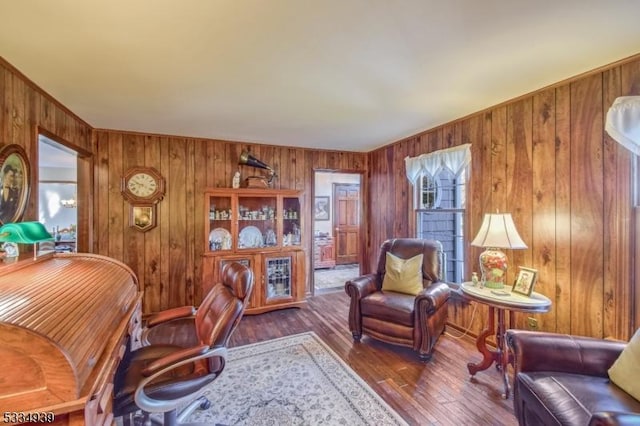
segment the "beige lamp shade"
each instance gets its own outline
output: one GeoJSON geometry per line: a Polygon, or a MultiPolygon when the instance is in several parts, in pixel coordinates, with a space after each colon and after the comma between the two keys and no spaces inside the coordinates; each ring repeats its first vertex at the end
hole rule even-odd
{"type": "Polygon", "coordinates": [[[483,222],[480,229],[471,244],[472,246],[483,247],[518,249],[526,249],[527,245],[523,241],[518,232],[513,221],[511,214],[506,213],[502,214],[485,214],[483,222]]]}

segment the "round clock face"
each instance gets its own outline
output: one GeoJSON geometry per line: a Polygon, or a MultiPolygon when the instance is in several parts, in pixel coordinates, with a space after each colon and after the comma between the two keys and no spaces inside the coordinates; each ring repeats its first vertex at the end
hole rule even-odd
{"type": "Polygon", "coordinates": [[[146,198],[150,196],[156,192],[158,188],[158,184],[155,177],[143,172],[132,175],[126,184],[129,191],[134,195],[142,198],[146,198]]]}
{"type": "Polygon", "coordinates": [[[136,167],[129,170],[122,178],[121,191],[126,200],[132,203],[156,203],[163,198],[165,189],[165,183],[163,178],[158,171],[153,168],[141,167],[136,167]]]}

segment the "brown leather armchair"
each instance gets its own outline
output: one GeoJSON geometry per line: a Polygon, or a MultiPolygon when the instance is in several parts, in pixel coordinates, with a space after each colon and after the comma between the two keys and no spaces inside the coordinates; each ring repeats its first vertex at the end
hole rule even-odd
{"type": "Polygon", "coordinates": [[[216,379],[223,372],[227,352],[226,348],[229,338],[243,315],[247,300],[253,290],[253,275],[250,269],[238,263],[230,263],[224,267],[222,283],[214,286],[193,316],[176,317],[176,312],[188,312],[186,308],[158,314],[151,328],[159,327],[163,324],[168,324],[165,329],[170,331],[163,342],[160,332],[155,336],[159,341],[126,354],[119,366],[115,377],[113,410],[115,416],[124,416],[123,425],[129,425],[131,413],[142,410],[145,424],[149,422],[149,413],[164,413],[164,425],[174,425],[183,421],[196,407],[207,408],[210,403],[201,395],[204,387],[216,379]],[[189,336],[174,341],[176,330],[189,336]],[[188,404],[178,417],[177,408],[188,404]]]}
{"type": "Polygon", "coordinates": [[[349,327],[355,341],[360,341],[363,334],[388,343],[411,347],[418,352],[421,359],[425,361],[431,359],[436,341],[444,331],[447,315],[447,305],[450,295],[450,287],[439,279],[441,245],[438,241],[406,238],[386,240],[381,247],[376,273],[365,275],[349,281],[345,284],[345,291],[350,296],[349,327]],[[423,289],[417,296],[389,291],[382,291],[382,285],[385,273],[387,251],[402,259],[407,259],[423,253],[422,273],[423,277],[423,289]]]}
{"type": "Polygon", "coordinates": [[[608,371],[627,343],[615,341],[553,333],[519,330],[506,330],[506,341],[514,357],[514,409],[519,425],[613,425],[640,424],[640,403],[609,380],[608,371]]]}

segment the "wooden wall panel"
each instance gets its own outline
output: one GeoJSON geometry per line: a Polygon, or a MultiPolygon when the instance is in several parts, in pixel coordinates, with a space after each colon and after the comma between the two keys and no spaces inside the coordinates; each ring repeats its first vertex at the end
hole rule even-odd
{"type": "MultiPolygon", "coordinates": [[[[201,255],[204,248],[202,191],[208,187],[228,187],[242,149],[249,149],[257,158],[277,166],[282,175],[274,181],[277,187],[303,190],[303,216],[311,216],[311,183],[314,169],[339,169],[365,172],[365,272],[375,268],[379,247],[384,239],[411,235],[413,215],[408,207],[413,192],[405,177],[403,158],[468,142],[473,144],[470,174],[469,239],[473,236],[484,212],[511,210],[530,249],[512,254],[512,265],[524,263],[540,270],[539,289],[554,300],[553,312],[537,316],[543,329],[598,336],[630,337],[630,316],[640,310],[631,303],[639,297],[633,283],[630,234],[634,225],[631,217],[630,156],[608,140],[603,128],[605,113],[615,95],[640,94],[640,57],[636,57],[604,68],[382,147],[368,154],[301,149],[234,142],[95,130],[0,58],[0,144],[17,143],[26,149],[33,164],[37,153],[36,128],[42,128],[71,146],[93,153],[95,191],[80,201],[94,210],[92,228],[78,231],[92,234],[93,251],[127,261],[142,278],[141,283],[145,290],[144,312],[149,312],[201,300],[201,255]],[[125,169],[133,165],[155,166],[168,180],[167,198],[158,205],[158,227],[144,234],[131,234],[128,206],[120,194],[120,178],[125,169]]],[[[311,220],[303,221],[306,265],[310,265],[311,220]]],[[[454,325],[466,326],[471,317],[468,308],[456,306],[458,313],[452,316],[454,325]]],[[[467,247],[468,268],[476,269],[479,249],[467,247]]],[[[37,219],[36,203],[31,198],[24,219],[37,219]]],[[[479,310],[471,330],[479,330],[485,315],[479,310]]],[[[256,172],[244,166],[243,176],[256,172]]]]}
{"type": "MultiPolygon", "coordinates": [[[[0,57],[0,148],[10,144],[16,144],[22,147],[26,152],[29,160],[31,172],[30,177],[32,185],[23,220],[38,220],[37,201],[37,182],[38,178],[37,165],[38,142],[37,137],[39,130],[45,131],[64,144],[85,152],[93,152],[92,128],[36,85],[10,64],[0,57]]],[[[84,228],[78,228],[85,235],[92,231],[86,223],[84,228]]],[[[77,200],[85,205],[91,204],[87,193],[84,200],[77,200]]],[[[32,247],[25,247],[27,251],[32,247]]]]}
{"type": "Polygon", "coordinates": [[[603,336],[603,259],[604,255],[603,240],[603,181],[602,162],[603,130],[604,126],[602,108],[602,79],[599,74],[571,83],[571,227],[572,289],[579,287],[580,291],[572,291],[571,298],[572,311],[570,328],[573,333],[576,329],[587,335],[603,336]]]}
{"type": "MultiPolygon", "coordinates": [[[[306,237],[305,264],[310,265],[311,241],[311,205],[309,192],[313,168],[332,168],[336,164],[349,170],[364,171],[367,163],[366,154],[312,150],[202,139],[132,133],[109,130],[96,130],[97,154],[104,166],[96,171],[96,198],[103,201],[98,209],[111,213],[97,216],[95,226],[96,234],[108,234],[109,245],[100,244],[100,238],[93,247],[96,252],[123,260],[138,274],[145,293],[143,311],[147,313],[185,304],[198,304],[202,298],[202,255],[205,249],[204,221],[205,209],[203,197],[204,190],[209,187],[230,187],[233,173],[240,169],[243,178],[265,172],[246,166],[238,166],[237,162],[243,149],[248,149],[257,158],[275,167],[279,175],[274,181],[274,187],[303,190],[303,226],[306,237]],[[158,226],[144,234],[130,228],[128,220],[129,205],[120,194],[120,178],[128,167],[148,166],[157,168],[167,181],[165,199],[158,204],[158,226]]],[[[309,278],[304,276],[308,288],[309,278]]]]}
{"type": "MultiPolygon", "coordinates": [[[[630,183],[624,179],[625,172],[630,172],[631,162],[638,164],[638,158],[633,158],[627,150],[618,149],[618,191],[619,197],[617,216],[620,220],[621,225],[617,235],[632,235],[635,229],[636,236],[639,234],[637,230],[640,222],[629,219],[626,213],[633,205],[631,201],[627,196],[633,189],[626,186],[630,183]]],[[[618,317],[616,323],[616,330],[630,330],[630,334],[640,327],[640,288],[630,289],[617,285],[615,290],[618,297],[613,309],[619,306],[621,301],[630,300],[634,301],[635,306],[621,307],[622,313],[618,317]],[[626,321],[628,311],[632,314],[635,322],[631,323],[626,321]]],[[[640,244],[635,244],[635,266],[630,260],[633,253],[625,243],[624,239],[619,239],[618,244],[620,248],[618,252],[618,269],[619,273],[618,282],[623,283],[628,282],[634,275],[637,283],[640,276],[640,257],[638,253],[640,249],[640,244]],[[632,272],[635,267],[635,276],[632,272]]],[[[640,61],[626,62],[620,66],[620,73],[621,95],[629,95],[640,96],[640,61]]],[[[636,210],[640,193],[640,188],[636,188],[636,210]]]]}
{"type": "MultiPolygon", "coordinates": [[[[413,217],[408,206],[397,205],[400,199],[398,193],[410,193],[411,189],[406,179],[390,179],[389,165],[398,165],[398,155],[416,155],[468,142],[473,143],[467,208],[468,242],[473,238],[483,214],[497,210],[510,212],[529,249],[508,252],[511,268],[508,279],[513,281],[518,264],[539,269],[539,282],[535,288],[553,300],[552,312],[535,315],[540,329],[599,337],[610,336],[626,340],[633,329],[633,315],[640,311],[633,303],[640,303],[632,272],[633,243],[630,236],[633,232],[630,155],[609,140],[603,128],[606,112],[616,96],[640,94],[640,55],[626,60],[521,97],[419,134],[369,153],[369,204],[393,206],[387,209],[373,208],[368,216],[370,227],[369,259],[374,264],[380,243],[386,238],[406,236],[401,231],[414,229],[409,225],[388,223],[413,217]],[[414,152],[406,140],[426,140],[427,144],[414,144],[420,152],[414,152]],[[442,134],[442,144],[434,143],[437,134],[442,134]]],[[[470,326],[472,308],[453,303],[450,309],[450,323],[461,329],[470,326]]],[[[470,331],[477,334],[486,322],[486,309],[479,307],[470,331]]],[[[468,271],[476,270],[480,249],[468,247],[466,258],[468,271]]],[[[517,313],[517,327],[527,327],[526,316],[517,313]]]]}
{"type": "MultiPolygon", "coordinates": [[[[556,205],[556,174],[555,151],[556,147],[555,140],[556,111],[555,106],[555,89],[538,92],[533,98],[532,193],[532,232],[529,244],[532,255],[531,264],[535,263],[539,272],[536,290],[547,295],[554,295],[556,287],[556,205]]],[[[556,315],[557,303],[554,303],[548,313],[531,315],[536,318],[541,329],[556,329],[556,315]]]]}

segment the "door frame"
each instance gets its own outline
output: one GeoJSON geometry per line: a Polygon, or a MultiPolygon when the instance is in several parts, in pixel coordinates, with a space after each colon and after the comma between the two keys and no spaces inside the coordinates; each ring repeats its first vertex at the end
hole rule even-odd
{"type": "MultiPolygon", "coordinates": [[[[76,252],[93,252],[93,235],[94,230],[93,217],[93,202],[91,194],[94,194],[94,162],[92,153],[82,148],[75,145],[41,125],[34,126],[34,136],[36,151],[35,159],[39,159],[39,136],[43,135],[57,144],[71,151],[75,152],[77,160],[77,171],[76,184],[77,192],[76,196],[77,204],[77,229],[76,252]]],[[[39,170],[36,174],[37,178],[33,180],[34,184],[32,189],[36,195],[34,198],[38,204],[39,184],[40,177],[39,170]]],[[[39,160],[35,168],[37,170],[39,166],[39,160]]],[[[37,204],[36,209],[41,208],[37,204]]]]}
{"type": "MultiPolygon", "coordinates": [[[[359,231],[360,239],[358,251],[359,276],[366,272],[364,269],[367,266],[363,263],[365,250],[368,243],[368,234],[364,232],[367,227],[368,209],[367,211],[365,200],[368,193],[367,188],[366,173],[364,170],[342,169],[314,168],[312,173],[311,192],[311,200],[315,199],[316,173],[338,173],[359,175],[360,179],[360,212],[359,231]]],[[[308,214],[311,225],[311,233],[307,247],[310,253],[309,272],[310,294],[315,296],[315,279],[314,274],[315,270],[314,249],[314,241],[315,221],[313,216],[314,210],[310,209],[308,214]]]]}

